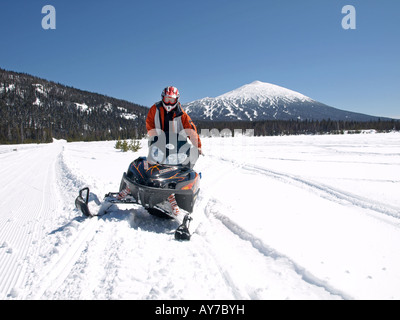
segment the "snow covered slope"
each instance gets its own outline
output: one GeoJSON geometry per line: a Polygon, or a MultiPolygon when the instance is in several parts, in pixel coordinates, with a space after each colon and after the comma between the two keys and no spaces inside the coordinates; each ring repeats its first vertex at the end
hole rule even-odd
{"type": "Polygon", "coordinates": [[[400,223],[400,199],[398,195],[400,180],[400,133],[358,135],[212,138],[203,138],[205,157],[201,157],[195,168],[202,173],[201,190],[193,215],[194,233],[190,242],[178,242],[173,239],[176,222],[157,219],[138,206],[123,206],[103,217],[87,219],[80,216],[73,205],[78,189],[88,185],[100,199],[106,192],[118,190],[121,176],[133,159],[147,153],[146,141],[138,153],[122,153],[114,149],[114,142],[67,143],[60,141],[45,145],[0,146],[1,207],[0,218],[0,299],[400,299],[400,223]]]}
{"type": "Polygon", "coordinates": [[[297,119],[302,120],[309,119],[320,120],[324,119],[341,120],[369,121],[377,118],[370,116],[352,112],[345,111],[330,107],[326,105],[294,91],[272,84],[259,81],[255,81],[239,88],[214,98],[209,97],[194,101],[184,105],[185,110],[189,113],[192,118],[206,120],[248,120],[252,121],[259,120],[284,120],[297,119]]]}

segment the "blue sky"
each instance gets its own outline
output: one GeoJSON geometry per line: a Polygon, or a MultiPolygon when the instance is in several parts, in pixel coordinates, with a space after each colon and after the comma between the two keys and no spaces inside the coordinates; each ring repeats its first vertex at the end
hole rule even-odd
{"type": "Polygon", "coordinates": [[[165,86],[174,85],[180,89],[182,103],[209,96],[214,97],[256,80],[273,83],[299,92],[328,105],[342,109],[380,116],[400,117],[400,0],[234,0],[192,1],[78,0],[13,0],[0,3],[0,68],[27,73],[81,89],[96,92],[138,103],[149,107],[160,98],[160,93],[165,86]],[[56,30],[42,29],[42,7],[49,4],[56,8],[56,30]],[[342,8],[346,5],[353,5],[356,10],[356,30],[342,29],[342,8]]]}

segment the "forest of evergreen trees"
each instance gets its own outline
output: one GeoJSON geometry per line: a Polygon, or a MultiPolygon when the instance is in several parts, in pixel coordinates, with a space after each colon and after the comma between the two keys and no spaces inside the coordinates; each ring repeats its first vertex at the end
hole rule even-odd
{"type": "Polygon", "coordinates": [[[88,92],[69,87],[25,74],[7,71],[0,69],[0,144],[10,144],[51,142],[53,138],[71,141],[89,141],[140,138],[146,133],[145,124],[145,118],[149,108],[132,103],[98,94],[88,92]],[[88,107],[86,108],[79,107],[79,104],[88,107]]]}
{"type": "Polygon", "coordinates": [[[334,121],[327,119],[329,120],[306,120],[302,121],[298,120],[276,120],[254,121],[195,121],[199,132],[203,129],[207,129],[209,130],[216,129],[220,132],[225,129],[229,129],[232,133],[236,129],[245,132],[247,128],[254,130],[254,136],[296,135],[303,134],[342,134],[346,132],[353,133],[358,133],[362,130],[367,130],[372,129],[381,132],[400,131],[400,120],[371,121],[367,122],[343,121],[334,121]]]}

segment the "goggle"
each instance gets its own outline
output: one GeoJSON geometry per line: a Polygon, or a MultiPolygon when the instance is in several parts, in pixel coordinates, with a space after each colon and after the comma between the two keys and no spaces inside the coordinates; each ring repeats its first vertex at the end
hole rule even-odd
{"type": "Polygon", "coordinates": [[[177,98],[167,97],[169,96],[164,96],[163,99],[164,103],[167,104],[173,105],[176,104],[177,100],[177,98]]]}

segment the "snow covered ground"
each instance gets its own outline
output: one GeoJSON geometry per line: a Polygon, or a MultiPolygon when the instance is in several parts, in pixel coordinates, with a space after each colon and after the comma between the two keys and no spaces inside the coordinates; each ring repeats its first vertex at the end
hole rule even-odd
{"type": "Polygon", "coordinates": [[[400,133],[355,135],[216,138],[203,139],[205,156],[200,158],[195,168],[202,173],[201,190],[193,216],[194,233],[190,242],[179,242],[172,239],[177,222],[161,220],[150,215],[140,206],[120,206],[118,210],[99,218],[85,219],[75,209],[74,200],[80,188],[87,186],[101,199],[108,191],[118,191],[121,176],[133,159],[147,153],[146,142],[138,153],[123,153],[113,149],[115,142],[68,143],[60,141],[45,145],[0,146],[1,207],[0,216],[0,299],[400,299],[400,133]]]}

